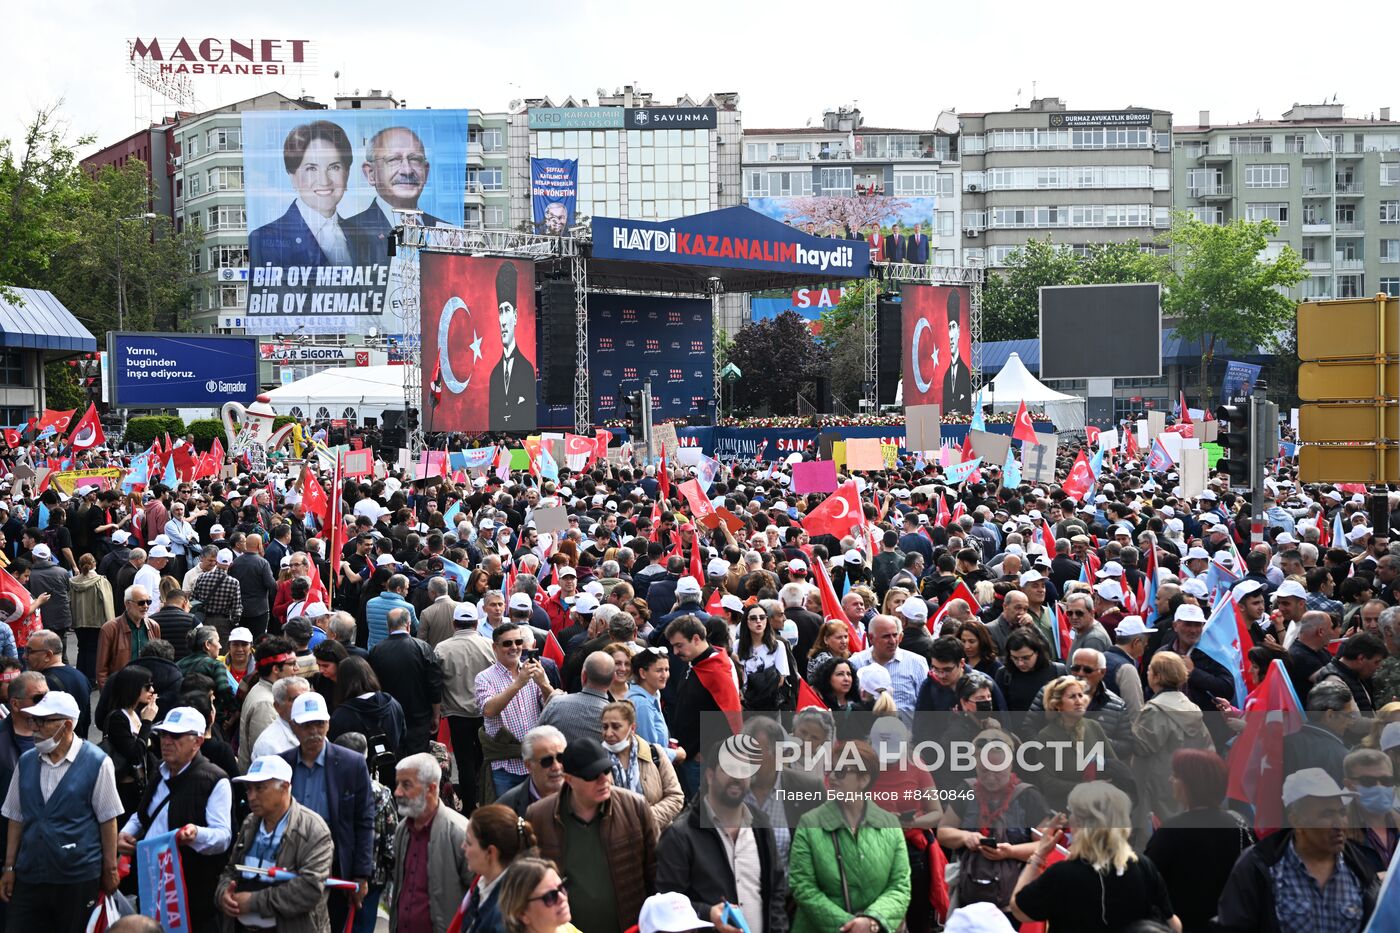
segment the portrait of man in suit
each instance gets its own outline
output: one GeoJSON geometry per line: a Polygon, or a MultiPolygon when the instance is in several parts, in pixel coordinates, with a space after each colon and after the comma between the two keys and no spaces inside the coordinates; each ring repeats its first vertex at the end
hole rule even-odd
{"type": "Polygon", "coordinates": [[[965,324],[961,307],[960,290],[952,287],[947,294],[947,322],[949,365],[944,375],[942,402],[943,412],[970,414],[971,384],[968,361],[961,356],[960,337],[965,324]]]}
{"type": "Polygon", "coordinates": [[[892,226],[892,233],[887,237],[884,253],[887,261],[901,263],[906,261],[906,244],[901,225],[897,222],[892,226]]]}
{"type": "Polygon", "coordinates": [[[252,231],[249,239],[251,263],[255,265],[323,267],[355,265],[365,261],[363,247],[348,235],[348,222],[339,216],[338,207],[346,193],[353,157],[350,141],[344,130],[332,121],[320,120],[294,127],[283,143],[283,163],[296,197],[280,217],[252,231]]]}
{"type": "Polygon", "coordinates": [[[427,184],[431,166],[418,133],[406,127],[398,126],[381,130],[371,138],[362,167],[364,178],[375,191],[375,198],[367,208],[346,221],[347,228],[373,262],[388,262],[387,241],[393,227],[399,223],[418,223],[424,226],[447,226],[446,222],[430,214],[398,215],[395,210],[419,210],[419,201],[427,184]]]}
{"type": "Polygon", "coordinates": [[[537,232],[544,235],[561,236],[565,233],[568,223],[568,210],[565,204],[559,201],[551,201],[545,208],[544,213],[537,232]]]}
{"type": "Polygon", "coordinates": [[[534,368],[520,351],[517,339],[518,310],[517,305],[517,271],[513,262],[505,261],[499,267],[496,279],[496,298],[498,309],[500,334],[503,350],[501,360],[491,373],[489,395],[490,430],[521,431],[534,429],[536,421],[536,380],[534,368]]]}
{"type": "Polygon", "coordinates": [[[922,223],[916,223],[912,233],[909,238],[905,261],[916,264],[927,264],[929,257],[929,244],[928,237],[922,232],[922,223]]]}

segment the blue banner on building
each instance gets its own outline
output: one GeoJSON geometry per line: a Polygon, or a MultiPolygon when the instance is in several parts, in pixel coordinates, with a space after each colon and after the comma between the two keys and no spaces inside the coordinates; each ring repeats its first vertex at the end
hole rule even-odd
{"type": "Polygon", "coordinates": [[[827,277],[833,280],[867,277],[871,252],[868,244],[858,240],[829,239],[812,236],[744,207],[732,207],[659,223],[596,216],[593,221],[593,257],[600,259],[614,259],[793,273],[827,277]]]}
{"type": "Polygon", "coordinates": [[[111,391],[112,405],[122,408],[221,407],[227,400],[250,404],[258,394],[258,343],[256,337],[193,335],[157,335],[113,332],[109,336],[111,391]]]}
{"type": "Polygon", "coordinates": [[[1222,398],[1228,400],[1233,398],[1250,396],[1261,371],[1261,366],[1232,360],[1227,362],[1222,390],[1222,398]]]}
{"type": "Polygon", "coordinates": [[[577,197],[578,159],[535,158],[531,157],[531,183],[532,217],[536,233],[561,237],[574,222],[577,197]]]}

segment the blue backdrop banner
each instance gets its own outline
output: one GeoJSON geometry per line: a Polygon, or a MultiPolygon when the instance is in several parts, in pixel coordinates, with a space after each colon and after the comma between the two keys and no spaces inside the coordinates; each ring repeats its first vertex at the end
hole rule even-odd
{"type": "Polygon", "coordinates": [[[157,335],[133,333],[110,333],[109,340],[112,405],[125,408],[219,407],[229,400],[249,404],[257,396],[259,347],[256,337],[193,335],[157,335]]]}

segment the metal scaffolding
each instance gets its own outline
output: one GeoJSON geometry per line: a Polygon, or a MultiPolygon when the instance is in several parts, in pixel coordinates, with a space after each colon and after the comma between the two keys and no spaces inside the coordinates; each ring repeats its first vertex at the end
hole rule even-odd
{"type": "Polygon", "coordinates": [[[575,299],[576,351],[576,367],[574,383],[574,399],[575,431],[579,434],[587,434],[591,431],[590,416],[591,403],[590,390],[590,376],[588,362],[588,338],[587,273],[585,260],[581,253],[575,251],[571,257],[570,267],[575,299]]]}

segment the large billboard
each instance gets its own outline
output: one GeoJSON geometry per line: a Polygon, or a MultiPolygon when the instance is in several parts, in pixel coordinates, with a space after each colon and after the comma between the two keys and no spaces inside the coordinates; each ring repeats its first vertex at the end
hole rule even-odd
{"type": "Polygon", "coordinates": [[[574,222],[578,187],[578,159],[534,158],[530,159],[531,167],[532,219],[536,233],[561,237],[574,222]]]}
{"type": "Polygon", "coordinates": [[[230,400],[249,405],[258,394],[259,346],[254,337],[110,332],[108,336],[109,366],[112,405],[123,408],[219,407],[230,400]]]}
{"type": "Polygon", "coordinates": [[[1040,290],[1040,379],[1137,378],[1160,378],[1162,362],[1160,287],[1157,283],[1071,286],[1043,286],[1040,290]]]}
{"type": "Polygon", "coordinates": [[[938,404],[945,414],[969,414],[971,410],[971,369],[970,293],[968,287],[917,285],[901,285],[902,321],[902,338],[903,401],[905,405],[938,404]]]}
{"type": "Polygon", "coordinates": [[[533,263],[425,252],[421,260],[423,403],[420,409],[423,430],[477,433],[487,431],[531,432],[536,426],[537,366],[533,263]]]}
{"type": "Polygon", "coordinates": [[[403,267],[409,257],[389,255],[391,230],[400,222],[459,227],[463,222],[468,112],[460,110],[339,110],[335,111],[252,111],[243,113],[244,181],[251,270],[245,327],[250,334],[313,334],[364,333],[373,327],[384,333],[402,333],[403,282],[413,282],[403,267]]]}
{"type": "Polygon", "coordinates": [[[861,240],[869,246],[871,261],[927,264],[932,256],[931,242],[937,204],[936,197],[891,197],[871,195],[857,198],[821,196],[817,197],[771,197],[749,198],[746,203],[753,210],[813,235],[861,240]]]}

